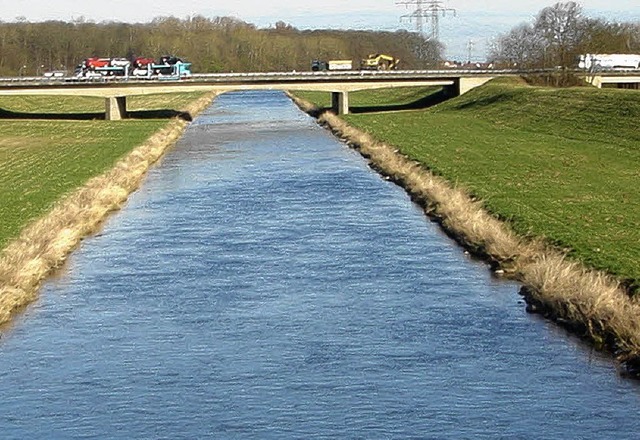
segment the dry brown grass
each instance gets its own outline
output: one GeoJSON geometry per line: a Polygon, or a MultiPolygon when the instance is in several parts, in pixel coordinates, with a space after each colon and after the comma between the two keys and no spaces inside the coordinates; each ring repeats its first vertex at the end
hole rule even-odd
{"type": "MultiPolygon", "coordinates": [[[[142,145],[135,149],[116,164],[114,168],[100,176],[93,178],[85,185],[58,202],[49,213],[26,227],[18,238],[9,243],[0,256],[0,324],[9,321],[15,311],[36,299],[39,286],[46,277],[63,264],[67,257],[78,245],[82,238],[94,233],[109,213],[120,208],[127,199],[129,194],[139,186],[150,165],[157,161],[164,153],[181,135],[187,124],[184,120],[176,118],[170,121],[165,128],[151,137],[142,145]]],[[[191,104],[183,110],[193,115],[200,112],[210,104],[213,95],[207,95],[191,104]]]]}
{"type": "Polygon", "coordinates": [[[436,218],[453,237],[477,254],[481,254],[491,259],[495,266],[500,265],[503,269],[522,253],[523,242],[511,231],[484,210],[481,203],[473,200],[463,189],[450,186],[444,179],[431,173],[415,162],[411,161],[386,144],[378,142],[369,135],[349,126],[342,120],[331,113],[325,113],[319,118],[320,123],[328,125],[338,135],[346,140],[368,158],[374,168],[398,182],[409,192],[414,199],[421,204],[432,217],[436,218]]]}
{"type": "MultiPolygon", "coordinates": [[[[527,301],[529,311],[541,313],[591,341],[598,347],[611,351],[627,366],[629,373],[638,376],[640,372],[640,305],[629,296],[616,279],[570,260],[560,251],[540,240],[530,240],[517,236],[508,225],[492,216],[463,189],[455,187],[417,163],[400,154],[393,147],[377,141],[369,135],[351,127],[332,113],[326,112],[318,115],[319,123],[326,126],[367,158],[375,169],[399,183],[424,208],[426,213],[440,223],[445,231],[473,253],[490,261],[494,270],[507,275],[523,283],[522,293],[527,301]]],[[[320,112],[312,104],[293,97],[301,109],[312,115],[320,112]]]]}
{"type": "Polygon", "coordinates": [[[622,358],[636,357],[640,355],[640,305],[629,297],[621,287],[619,282],[606,274],[587,268],[576,262],[569,260],[561,253],[550,248],[530,259],[519,267],[519,277],[525,285],[524,293],[531,308],[577,331],[590,339],[599,347],[611,349],[622,358]]]}

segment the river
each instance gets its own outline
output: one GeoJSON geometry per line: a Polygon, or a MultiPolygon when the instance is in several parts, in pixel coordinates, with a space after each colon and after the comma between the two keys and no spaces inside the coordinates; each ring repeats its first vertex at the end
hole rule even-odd
{"type": "Polygon", "coordinates": [[[302,113],[280,92],[241,92],[222,95],[191,126],[120,212],[110,217],[99,234],[84,241],[61,272],[44,285],[40,298],[3,331],[0,341],[0,429],[1,439],[203,439],[413,439],[637,438],[639,430],[640,386],[617,375],[613,362],[538,316],[526,314],[515,283],[493,277],[485,264],[471,259],[423,215],[402,190],[370,170],[363,159],[302,113]]]}

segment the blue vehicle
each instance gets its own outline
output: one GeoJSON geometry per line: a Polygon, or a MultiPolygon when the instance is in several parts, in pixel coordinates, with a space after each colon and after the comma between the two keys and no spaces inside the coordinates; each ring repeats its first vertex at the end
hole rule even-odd
{"type": "Polygon", "coordinates": [[[163,56],[157,61],[150,58],[136,58],[133,63],[132,76],[136,78],[171,79],[184,79],[192,76],[191,67],[191,63],[185,62],[179,58],[172,56],[163,56]]]}

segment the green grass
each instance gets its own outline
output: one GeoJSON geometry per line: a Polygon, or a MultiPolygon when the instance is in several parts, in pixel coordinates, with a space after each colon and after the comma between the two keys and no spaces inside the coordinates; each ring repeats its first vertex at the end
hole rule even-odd
{"type": "MultiPolygon", "coordinates": [[[[32,114],[53,114],[104,113],[105,105],[103,98],[85,97],[58,97],[24,96],[14,97],[0,96],[0,109],[12,112],[32,114]]],[[[177,93],[172,94],[132,96],[127,98],[127,110],[132,111],[174,109],[178,109],[202,95],[198,93],[177,93]]]]}
{"type": "Polygon", "coordinates": [[[545,237],[559,246],[569,249],[572,256],[593,267],[605,270],[623,279],[640,280],[640,194],[640,132],[637,125],[640,115],[640,91],[582,88],[558,89],[526,86],[512,79],[492,82],[463,96],[425,110],[404,112],[351,115],[344,116],[348,122],[399,148],[406,155],[421,162],[436,173],[467,188],[482,199],[489,210],[512,224],[516,231],[524,235],[545,237]]]}
{"type": "MultiPolygon", "coordinates": [[[[9,239],[17,236],[22,228],[31,220],[45,213],[61,196],[82,185],[89,179],[107,170],[121,157],[167,124],[167,119],[147,119],[115,121],[91,120],[18,119],[0,119],[0,248],[4,247],[9,239]]],[[[0,108],[13,112],[38,114],[89,113],[104,111],[104,100],[99,98],[31,97],[0,97],[0,108]]],[[[174,94],[130,98],[127,105],[130,110],[178,109],[197,98],[201,94],[174,94]]]]}
{"type": "MultiPolygon", "coordinates": [[[[383,106],[393,107],[404,106],[408,106],[413,103],[419,102],[439,91],[440,87],[405,87],[394,89],[392,93],[389,89],[385,89],[349,92],[349,103],[352,111],[357,111],[361,109],[383,106]]],[[[314,103],[320,107],[327,108],[331,108],[331,93],[327,92],[307,91],[296,91],[295,95],[314,103]]]]}

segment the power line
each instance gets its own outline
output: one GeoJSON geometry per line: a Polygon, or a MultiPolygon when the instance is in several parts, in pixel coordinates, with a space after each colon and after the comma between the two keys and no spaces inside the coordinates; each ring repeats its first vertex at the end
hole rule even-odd
{"type": "Polygon", "coordinates": [[[453,12],[454,17],[456,13],[455,9],[445,7],[442,0],[398,0],[395,5],[403,5],[407,7],[411,6],[415,6],[415,9],[412,13],[401,16],[401,20],[407,19],[411,22],[415,21],[416,25],[416,31],[421,34],[423,34],[423,23],[428,20],[431,22],[431,39],[439,41],[439,19],[440,15],[445,16],[447,12],[453,12]]]}

